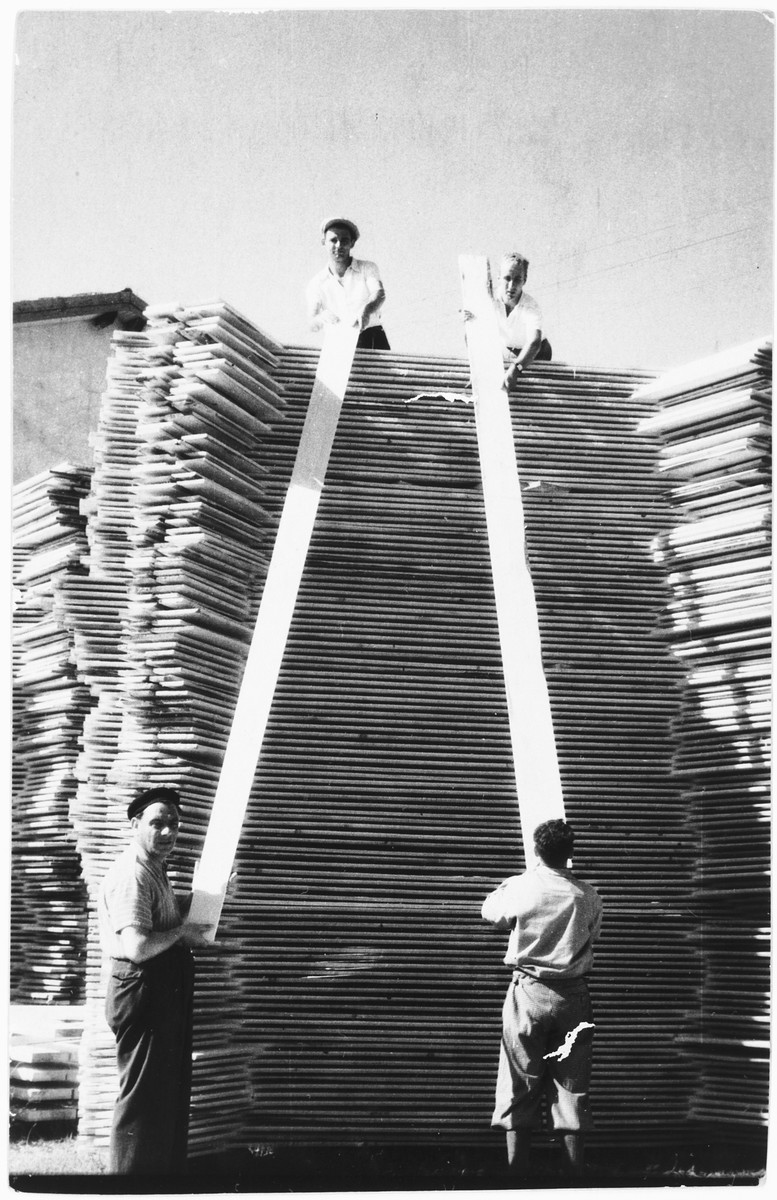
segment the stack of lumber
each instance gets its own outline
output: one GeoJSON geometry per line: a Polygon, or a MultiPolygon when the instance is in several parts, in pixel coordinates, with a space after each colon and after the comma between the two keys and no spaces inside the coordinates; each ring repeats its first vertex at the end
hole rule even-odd
{"type": "MultiPolygon", "coordinates": [[[[467,389],[468,369],[462,361],[357,351],[238,855],[245,1005],[241,1017],[257,1053],[251,1128],[257,1141],[488,1141],[504,987],[504,938],[483,925],[478,912],[486,891],[523,865],[472,405],[454,397],[467,389]]],[[[543,366],[528,374],[511,406],[567,811],[580,834],[576,868],[601,889],[608,914],[594,982],[597,1007],[596,1108],[601,1137],[676,1137],[685,1117],[695,1066],[679,1054],[673,1038],[694,994],[699,967],[687,948],[691,842],[669,769],[669,731],[680,672],[655,634],[665,597],[662,573],[651,560],[650,543],[669,515],[654,474],[655,449],[635,428],[651,407],[629,399],[640,376],[543,366]]],[[[290,348],[280,369],[291,412],[265,449],[276,510],[282,504],[315,367],[315,352],[290,348]]]]}
{"type": "MultiPolygon", "coordinates": [[[[185,804],[183,827],[170,873],[174,886],[187,891],[203,839],[267,561],[259,446],[272,421],[281,420],[285,400],[266,370],[275,364],[274,342],[221,302],[184,309],[174,304],[148,309],[145,333],[118,336],[110,364],[97,443],[99,462],[89,503],[93,569],[89,582],[113,604],[108,645],[103,650],[89,634],[90,611],[73,612],[81,670],[93,663],[102,723],[85,731],[78,829],[93,898],[109,863],[127,839],[126,805],[137,789],[159,782],[180,788],[185,804]]],[[[249,1099],[248,1053],[236,1018],[243,1004],[226,955],[216,954],[199,963],[191,1133],[192,1152],[209,1152],[237,1142],[249,1099]]],[[[101,1017],[104,991],[96,924],[92,923],[87,996],[93,1018],[82,1049],[81,1135],[96,1144],[107,1140],[116,1081],[112,1040],[101,1017]]]]}
{"type": "Polygon", "coordinates": [[[700,918],[699,936],[704,965],[698,1011],[683,1044],[700,1065],[700,1082],[691,1104],[691,1117],[743,1126],[766,1122],[768,1105],[769,970],[771,583],[771,342],[765,341],[740,347],[660,378],[640,391],[641,397],[658,404],[661,411],[641,427],[662,442],[660,469],[669,484],[673,523],[656,539],[655,555],[666,571],[671,594],[665,621],[666,636],[684,669],[682,706],[673,728],[673,771],[683,787],[683,799],[698,847],[693,901],[700,918]]]}
{"type": "Polygon", "coordinates": [[[63,581],[78,579],[86,543],[79,502],[89,489],[89,471],[63,464],[13,488],[14,590],[14,765],[12,807],[11,970],[11,999],[18,1003],[64,1004],[79,1000],[83,993],[83,962],[86,928],[86,903],[80,862],[69,817],[69,803],[76,790],[75,766],[83,723],[91,702],[89,692],[78,679],[74,665],[72,639],[58,603],[58,588],[63,581]]]}
{"type": "Polygon", "coordinates": [[[122,635],[122,621],[127,611],[129,572],[127,558],[130,546],[132,470],[141,443],[136,435],[137,415],[147,374],[163,369],[173,356],[163,336],[115,330],[106,372],[106,389],[102,396],[98,424],[93,436],[94,466],[90,495],[82,502],[88,543],[87,574],[61,592],[73,638],[78,672],[91,691],[95,704],[85,722],[82,750],[76,768],[79,784],[71,805],[71,817],[78,841],[89,898],[85,991],[86,1017],[80,1053],[79,1132],[86,1140],[107,1140],[117,1083],[114,1039],[104,1020],[104,981],[96,912],[98,888],[107,865],[127,841],[127,824],[121,806],[113,801],[109,773],[116,759],[123,707],[122,685],[126,662],[126,645],[122,635]]]}
{"type": "Polygon", "coordinates": [[[269,519],[263,509],[263,469],[258,464],[259,446],[270,430],[267,420],[280,420],[284,401],[265,369],[276,361],[267,339],[249,333],[236,312],[214,305],[150,315],[149,333],[159,324],[178,340],[171,346],[175,361],[156,379],[148,379],[138,414],[139,455],[133,467],[129,602],[123,629],[128,664],[123,683],[124,717],[114,778],[124,789],[123,802],[151,777],[180,786],[187,796],[186,819],[181,836],[181,849],[200,846],[251,633],[256,583],[268,564],[264,545],[269,519]]]}
{"type": "Polygon", "coordinates": [[[84,1020],[78,1008],[31,1005],[11,1005],[9,1012],[10,1052],[10,1114],[12,1121],[25,1125],[76,1120],[78,1087],[78,1046],[84,1020]]]}
{"type": "MultiPolygon", "coordinates": [[[[505,697],[467,364],[460,360],[357,350],[238,852],[239,889],[225,905],[215,954],[199,957],[191,1150],[197,1155],[239,1144],[306,1142],[488,1142],[506,973],[501,961],[506,940],[479,919],[485,893],[524,864],[505,697]]],[[[69,606],[79,674],[97,702],[86,725],[73,815],[90,901],[86,1028],[81,1047],[80,1136],[104,1145],[115,1091],[114,1050],[105,1022],[93,905],[100,879],[126,835],[125,804],[136,787],[152,780],[177,784],[185,797],[184,824],[170,875],[188,888],[202,843],[258,602],[313,383],[317,351],[276,345],[226,304],[151,308],[144,334],[120,334],[111,360],[88,510],[89,586],[105,608],[73,589],[69,606]]],[[[667,617],[665,563],[654,558],[655,538],[674,524],[670,497],[656,470],[656,434],[640,428],[657,403],[637,390],[645,375],[540,364],[525,374],[511,404],[532,571],[567,813],[578,834],[575,869],[600,889],[607,912],[593,980],[596,1032],[594,1103],[601,1141],[682,1141],[701,1065],[682,1040],[701,993],[701,950],[691,896],[698,827],[686,820],[685,778],[672,770],[685,668],[661,635],[667,617]]]]}

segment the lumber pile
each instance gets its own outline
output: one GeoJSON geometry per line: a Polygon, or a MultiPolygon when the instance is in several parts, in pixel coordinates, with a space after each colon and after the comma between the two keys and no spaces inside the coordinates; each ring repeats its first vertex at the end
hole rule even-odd
{"type": "MultiPolygon", "coordinates": [[[[241,1019],[258,1053],[250,1129],[256,1140],[475,1141],[488,1138],[505,977],[502,941],[478,917],[482,897],[499,879],[521,868],[517,808],[472,410],[462,398],[469,375],[464,361],[357,352],[238,856],[245,1002],[241,1019]]],[[[551,366],[528,373],[512,409],[527,514],[529,553],[537,594],[567,810],[580,833],[578,869],[601,888],[608,911],[595,985],[598,1009],[596,1107],[602,1136],[627,1124],[642,1137],[678,1136],[695,1067],[679,1055],[673,1039],[697,983],[697,964],[687,951],[687,899],[692,847],[669,768],[668,736],[680,673],[655,634],[665,597],[662,573],[650,559],[650,542],[668,514],[654,475],[655,447],[634,428],[650,408],[629,400],[639,376],[551,366]]],[[[280,366],[290,414],[264,450],[276,511],[283,499],[315,366],[316,352],[290,348],[280,366]]]]}
{"type": "MultiPolygon", "coordinates": [[[[199,957],[191,1149],[195,1156],[238,1145],[302,1142],[487,1142],[500,1034],[504,940],[479,919],[483,895],[522,864],[521,840],[468,370],[465,360],[357,350],[238,851],[239,890],[225,906],[215,954],[199,957]]],[[[79,683],[90,696],[70,813],[89,897],[85,1025],[80,1054],[79,1136],[98,1146],[106,1143],[115,1088],[114,1046],[101,1014],[104,991],[93,904],[102,874],[126,837],[125,803],[150,777],[182,788],[185,820],[170,875],[182,890],[189,887],[203,840],[241,673],[316,371],[316,350],[278,345],[226,304],[152,307],[144,333],[115,333],[85,515],[84,569],[60,591],[79,683]]],[[[657,469],[656,403],[642,374],[539,364],[524,375],[510,407],[566,812],[579,835],[575,869],[600,889],[607,914],[593,982],[597,1024],[594,1093],[600,1140],[680,1140],[708,1077],[710,1101],[726,1091],[688,1041],[703,990],[697,904],[717,903],[708,878],[693,884],[700,824],[688,821],[688,773],[695,751],[676,738],[689,713],[686,663],[666,634],[682,609],[667,608],[666,553],[676,543],[673,498],[657,469]]],[[[757,558],[750,528],[736,533],[739,558],[757,558]]],[[[707,674],[696,682],[719,717],[717,683],[707,674]]],[[[752,968],[752,943],[741,944],[740,979],[752,968]]],[[[722,827],[704,821],[705,848],[722,827]]]]}
{"type": "Polygon", "coordinates": [[[86,898],[79,857],[69,816],[69,803],[76,790],[75,766],[83,724],[91,703],[89,691],[76,676],[71,635],[64,619],[60,588],[79,577],[86,540],[78,503],[89,489],[89,472],[63,463],[13,488],[14,594],[14,672],[11,864],[11,963],[10,1000],[17,1003],[68,1004],[82,999],[86,922],[86,898]]]}
{"type": "Polygon", "coordinates": [[[78,1046],[83,1024],[82,1012],[76,1007],[28,1005],[11,1005],[9,1011],[10,1055],[10,1115],[12,1122],[28,1126],[58,1122],[76,1122],[78,1108],[78,1046]]]}
{"type": "MultiPolygon", "coordinates": [[[[228,306],[218,303],[187,309],[167,304],[148,311],[144,333],[115,333],[95,445],[96,462],[92,492],[84,507],[89,513],[90,575],[81,594],[70,598],[80,669],[96,691],[97,705],[85,733],[74,818],[93,904],[104,872],[128,836],[126,805],[136,790],[152,781],[180,787],[186,801],[178,854],[169,871],[175,887],[188,890],[205,831],[266,561],[259,443],[269,430],[266,420],[282,420],[283,397],[265,368],[274,364],[274,343],[228,306]]],[[[199,964],[191,1132],[191,1151],[205,1153],[239,1141],[242,1117],[248,1105],[247,1049],[241,1042],[239,1024],[225,1016],[224,1005],[240,1011],[227,953],[199,964]]],[[[87,1002],[90,1018],[82,1046],[79,1135],[98,1146],[107,1140],[116,1085],[113,1040],[102,1017],[105,983],[95,919],[90,924],[87,1002]]]]}
{"type": "Polygon", "coordinates": [[[115,1042],[103,1016],[105,984],[96,913],[98,889],[105,868],[127,840],[126,819],[119,803],[113,802],[109,774],[116,757],[123,710],[123,677],[126,667],[126,644],[122,635],[129,599],[129,539],[132,526],[132,468],[141,446],[135,430],[146,374],[163,369],[172,356],[164,338],[126,331],[114,331],[97,428],[93,436],[94,468],[91,492],[81,505],[87,520],[88,574],[66,593],[77,654],[78,669],[96,700],[85,724],[82,751],[76,766],[79,784],[71,809],[90,899],[87,946],[85,1031],[80,1046],[79,1135],[88,1142],[107,1143],[116,1088],[115,1042]]]}
{"type": "Polygon", "coordinates": [[[704,955],[698,1005],[682,1044],[700,1066],[700,1080],[689,1109],[693,1119],[742,1125],[766,1124],[768,1107],[769,1007],[771,636],[771,520],[772,498],[771,441],[771,342],[764,341],[738,348],[658,379],[640,392],[661,410],[641,427],[662,442],[659,467],[668,484],[674,522],[656,538],[653,552],[665,570],[671,591],[664,624],[666,637],[684,670],[682,704],[673,727],[673,772],[682,786],[688,821],[698,845],[693,901],[699,915],[698,944],[704,955]]]}

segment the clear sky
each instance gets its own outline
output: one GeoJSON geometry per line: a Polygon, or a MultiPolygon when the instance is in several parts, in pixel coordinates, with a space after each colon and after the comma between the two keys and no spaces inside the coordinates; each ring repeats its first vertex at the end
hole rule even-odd
{"type": "Polygon", "coordinates": [[[161,10],[149,5],[138,11],[21,11],[16,17],[13,176],[13,299],[131,288],[149,303],[224,298],[281,341],[316,343],[306,328],[303,299],[305,282],[324,263],[318,227],[324,216],[347,215],[362,227],[356,255],[378,261],[386,287],[385,326],[394,350],[430,354],[464,354],[457,255],[519,249],[531,260],[527,290],[540,302],[556,359],[580,365],[670,367],[772,331],[773,16],[755,10],[560,8],[279,9],[275,11],[161,10]]]}

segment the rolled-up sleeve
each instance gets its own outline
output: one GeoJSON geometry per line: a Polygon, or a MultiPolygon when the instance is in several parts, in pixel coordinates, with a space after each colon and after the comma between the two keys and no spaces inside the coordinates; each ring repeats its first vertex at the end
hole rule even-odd
{"type": "Polygon", "coordinates": [[[368,260],[362,260],[362,273],[363,281],[369,294],[370,300],[374,299],[384,291],[377,264],[368,260]]]}
{"type": "Polygon", "coordinates": [[[509,929],[515,924],[516,914],[510,900],[509,888],[510,880],[506,880],[487,896],[483,903],[481,910],[481,915],[483,919],[494,925],[499,929],[509,929]]]}
{"type": "Polygon", "coordinates": [[[591,929],[591,940],[592,944],[596,943],[600,937],[602,921],[603,909],[602,903],[597,895],[595,898],[595,909],[591,929]]]}
{"type": "Polygon", "coordinates": [[[133,926],[145,932],[150,932],[153,928],[153,915],[152,898],[150,892],[139,879],[125,875],[105,888],[104,899],[111,931],[116,934],[128,926],[133,926]]]}
{"type": "Polygon", "coordinates": [[[536,301],[532,298],[526,307],[525,314],[525,325],[528,332],[540,333],[543,325],[543,318],[541,310],[536,301]]]}
{"type": "Polygon", "coordinates": [[[322,295],[321,284],[319,276],[315,276],[308,284],[306,290],[306,301],[308,316],[312,321],[318,314],[325,306],[322,295]]]}

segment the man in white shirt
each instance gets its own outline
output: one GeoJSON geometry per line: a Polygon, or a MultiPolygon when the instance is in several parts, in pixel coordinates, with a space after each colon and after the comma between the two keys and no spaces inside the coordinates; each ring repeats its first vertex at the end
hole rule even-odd
{"type": "Polygon", "coordinates": [[[371,261],[354,259],[351,255],[351,251],[359,237],[359,230],[353,222],[344,218],[333,218],[323,223],[321,228],[322,240],[328,259],[327,266],[310,281],[306,291],[307,304],[311,330],[318,332],[325,323],[345,322],[350,325],[357,325],[360,330],[357,348],[391,349],[380,321],[380,312],[385,299],[385,292],[377,265],[371,261]]]}
{"type": "Polygon", "coordinates": [[[542,313],[536,301],[523,290],[526,282],[529,262],[520,254],[512,252],[502,257],[494,300],[500,332],[505,350],[505,358],[509,365],[505,374],[505,382],[508,389],[513,386],[524,369],[534,361],[550,361],[552,354],[551,346],[542,334],[542,313]]]}
{"type": "Polygon", "coordinates": [[[492,1125],[506,1130],[508,1167],[514,1177],[528,1171],[531,1131],[544,1090],[549,1089],[549,1109],[555,1132],[559,1134],[567,1171],[578,1178],[584,1171],[583,1131],[592,1127],[589,1105],[592,1031],[591,1009],[587,980],[601,926],[602,903],[594,887],[576,878],[566,867],[574,846],[574,832],[564,820],[551,820],[538,826],[533,837],[539,861],[534,868],[507,879],[487,897],[482,906],[482,918],[511,933],[504,961],[514,972],[503,1007],[503,1030],[492,1125]]]}

